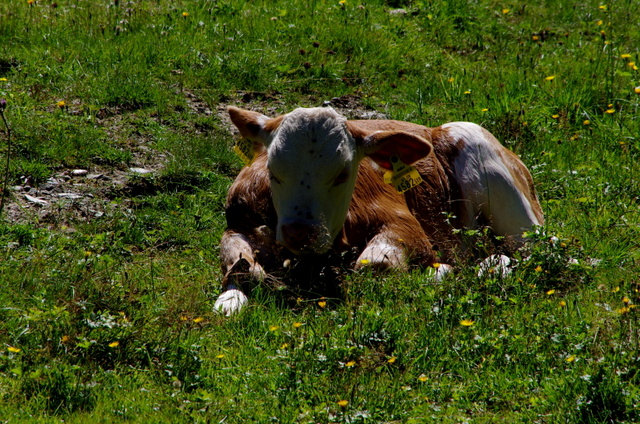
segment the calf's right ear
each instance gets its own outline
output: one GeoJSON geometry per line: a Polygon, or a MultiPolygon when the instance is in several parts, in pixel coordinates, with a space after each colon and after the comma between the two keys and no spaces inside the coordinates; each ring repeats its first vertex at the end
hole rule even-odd
{"type": "Polygon", "coordinates": [[[271,141],[271,133],[277,129],[283,117],[270,118],[257,112],[247,110],[231,106],[227,109],[233,123],[240,132],[241,136],[255,142],[260,142],[267,147],[271,141]]]}

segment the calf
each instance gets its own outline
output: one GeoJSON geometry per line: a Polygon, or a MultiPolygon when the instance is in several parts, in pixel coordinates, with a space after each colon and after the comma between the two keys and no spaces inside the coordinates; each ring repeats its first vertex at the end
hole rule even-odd
{"type": "MultiPolygon", "coordinates": [[[[432,128],[406,122],[387,120],[349,121],[330,108],[297,109],[285,115],[271,118],[255,112],[229,107],[230,117],[242,136],[251,141],[256,155],[251,165],[244,168],[230,188],[226,205],[227,229],[222,237],[220,251],[224,276],[223,283],[224,291],[215,303],[215,309],[228,314],[240,309],[247,300],[242,288],[247,279],[260,280],[295,256],[318,256],[349,251],[358,253],[349,265],[357,269],[366,266],[378,269],[407,269],[410,265],[427,266],[450,260],[461,247],[461,241],[453,229],[490,225],[496,235],[508,237],[520,244],[522,232],[543,223],[543,215],[528,170],[518,157],[500,144],[493,135],[478,125],[464,122],[451,123],[432,128]],[[401,193],[391,185],[384,182],[384,175],[399,165],[413,165],[417,171],[401,191],[423,179],[421,183],[401,193]]],[[[451,267],[440,266],[439,273],[451,267]]]]}

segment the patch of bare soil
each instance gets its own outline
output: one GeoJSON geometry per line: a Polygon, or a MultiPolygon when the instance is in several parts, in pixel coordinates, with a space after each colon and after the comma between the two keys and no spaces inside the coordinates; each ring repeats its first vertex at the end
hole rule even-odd
{"type": "MultiPolygon", "coordinates": [[[[140,186],[140,177],[145,175],[158,176],[168,161],[167,156],[151,147],[148,135],[135,131],[128,141],[133,160],[128,166],[116,167],[98,164],[86,169],[60,169],[47,182],[37,185],[26,179],[10,188],[2,213],[5,220],[15,223],[34,223],[53,228],[60,226],[71,228],[75,222],[85,222],[100,218],[113,209],[129,207],[126,201],[117,203],[111,201],[116,197],[127,198],[150,191],[140,186]]],[[[258,111],[274,117],[298,107],[298,105],[287,105],[278,93],[262,93],[240,91],[232,98],[225,98],[213,109],[193,92],[184,92],[187,105],[193,115],[209,116],[215,113],[231,135],[236,133],[226,111],[227,106],[232,105],[258,111]]],[[[349,119],[386,119],[385,115],[363,105],[359,96],[352,95],[323,100],[311,96],[305,106],[318,106],[331,107],[349,119]]],[[[125,131],[124,115],[133,111],[112,107],[101,110],[97,115],[98,124],[113,138],[125,131]]]]}

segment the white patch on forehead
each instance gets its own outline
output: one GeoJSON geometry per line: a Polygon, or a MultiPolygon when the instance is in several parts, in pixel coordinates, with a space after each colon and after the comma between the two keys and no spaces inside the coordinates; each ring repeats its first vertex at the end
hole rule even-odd
{"type": "Polygon", "coordinates": [[[281,156],[299,161],[307,158],[316,160],[327,159],[341,159],[352,160],[355,153],[355,143],[346,128],[346,119],[330,108],[316,108],[304,109],[300,108],[286,115],[275,133],[269,149],[270,159],[281,156]]]}

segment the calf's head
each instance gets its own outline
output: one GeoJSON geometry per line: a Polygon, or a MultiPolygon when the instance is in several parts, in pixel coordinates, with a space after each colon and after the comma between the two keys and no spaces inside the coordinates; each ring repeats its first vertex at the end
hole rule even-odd
{"type": "Polygon", "coordinates": [[[391,170],[391,156],[397,156],[405,163],[413,163],[429,154],[432,149],[431,144],[421,137],[400,131],[380,131],[369,133],[363,131],[330,108],[298,109],[273,119],[255,112],[229,107],[230,118],[243,136],[254,142],[254,148],[258,150],[266,148],[268,157],[267,162],[271,184],[272,199],[278,218],[276,232],[276,240],[295,254],[322,254],[327,252],[341,231],[346,219],[357,177],[359,164],[365,156],[369,156],[381,167],[391,170]]]}

